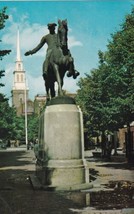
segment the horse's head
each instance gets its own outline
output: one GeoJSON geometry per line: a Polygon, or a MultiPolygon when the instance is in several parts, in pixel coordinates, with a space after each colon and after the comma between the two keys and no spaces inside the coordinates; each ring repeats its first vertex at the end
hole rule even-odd
{"type": "Polygon", "coordinates": [[[58,30],[58,35],[60,43],[62,49],[66,49],[65,48],[67,49],[68,48],[67,41],[67,33],[68,31],[67,20],[58,20],[58,25],[59,23],[58,30]]]}

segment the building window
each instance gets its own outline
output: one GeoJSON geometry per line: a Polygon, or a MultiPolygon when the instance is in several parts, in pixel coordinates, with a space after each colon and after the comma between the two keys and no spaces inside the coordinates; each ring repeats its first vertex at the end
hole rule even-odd
{"type": "Polygon", "coordinates": [[[21,74],[21,82],[23,82],[23,74],[21,74]]]}
{"type": "Polygon", "coordinates": [[[19,74],[17,74],[17,82],[19,82],[19,74]]]}

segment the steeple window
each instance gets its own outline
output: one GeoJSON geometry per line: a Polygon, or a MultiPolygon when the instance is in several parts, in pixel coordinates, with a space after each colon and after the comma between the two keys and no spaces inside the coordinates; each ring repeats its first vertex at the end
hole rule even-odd
{"type": "Polygon", "coordinates": [[[23,82],[23,74],[21,74],[21,82],[23,82]]]}
{"type": "Polygon", "coordinates": [[[17,82],[19,82],[19,74],[17,74],[17,82]]]}

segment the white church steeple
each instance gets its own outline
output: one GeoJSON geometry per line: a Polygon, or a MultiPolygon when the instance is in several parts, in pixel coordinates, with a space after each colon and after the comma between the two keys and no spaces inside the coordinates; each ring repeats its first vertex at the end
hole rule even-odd
{"type": "Polygon", "coordinates": [[[20,47],[20,39],[19,30],[18,28],[17,37],[16,51],[16,56],[15,69],[13,73],[14,75],[13,85],[12,94],[12,104],[15,108],[16,106],[17,114],[18,115],[20,115],[24,113],[23,107],[22,109],[24,103],[28,100],[28,94],[29,88],[27,87],[26,80],[25,72],[23,68],[23,63],[21,58],[20,47]]]}
{"type": "MultiPolygon", "coordinates": [[[[16,50],[17,48],[16,58],[16,62],[14,74],[14,78],[13,89],[18,90],[25,90],[26,88],[26,83],[25,78],[26,80],[25,73],[25,72],[23,68],[23,63],[21,59],[20,48],[20,41],[19,30],[18,28],[17,37],[17,46],[16,50]]],[[[28,88],[27,89],[28,91],[28,88]]]]}

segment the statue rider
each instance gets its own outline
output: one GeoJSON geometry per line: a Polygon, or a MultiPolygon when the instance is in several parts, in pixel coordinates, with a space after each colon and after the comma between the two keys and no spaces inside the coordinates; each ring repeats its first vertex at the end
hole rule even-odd
{"type": "MultiPolygon", "coordinates": [[[[46,56],[46,58],[43,64],[43,75],[44,81],[47,77],[49,61],[53,48],[58,47],[60,47],[60,44],[58,40],[57,35],[55,32],[55,27],[58,25],[54,23],[50,23],[46,26],[48,26],[49,34],[46,35],[42,37],[42,38],[40,42],[34,49],[29,51],[25,53],[25,56],[27,56],[31,54],[31,55],[35,53],[42,48],[45,43],[48,45],[46,56]]],[[[79,72],[74,69],[74,66],[73,61],[70,53],[70,59],[71,63],[70,64],[70,69],[69,67],[67,76],[69,77],[73,76],[74,79],[76,79],[79,74],[79,72]]]]}

